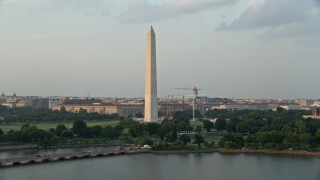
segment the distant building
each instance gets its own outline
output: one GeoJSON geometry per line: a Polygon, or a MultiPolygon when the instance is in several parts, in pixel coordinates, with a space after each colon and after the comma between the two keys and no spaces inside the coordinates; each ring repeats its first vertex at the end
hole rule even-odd
{"type": "Polygon", "coordinates": [[[305,107],[304,109],[301,105],[293,103],[289,103],[291,104],[279,104],[278,107],[280,107],[286,110],[299,110],[308,109],[305,105],[305,107]]]}
{"type": "Polygon", "coordinates": [[[221,109],[227,109],[226,104],[212,104],[210,108],[206,109],[207,110],[221,109]]]}
{"type": "MultiPolygon", "coordinates": [[[[315,100],[317,101],[314,101],[314,104],[310,106],[313,107],[315,106],[320,107],[320,101],[319,100],[315,100]]],[[[312,109],[312,108],[311,107],[311,109],[312,109]]]]}
{"type": "Polygon", "coordinates": [[[188,104],[172,103],[161,103],[160,106],[160,112],[162,112],[162,118],[165,118],[172,119],[174,114],[179,111],[183,111],[187,109],[191,109],[191,106],[188,104]]]}
{"type": "Polygon", "coordinates": [[[16,102],[4,102],[6,103],[1,103],[2,106],[5,106],[9,108],[15,108],[16,106],[16,102]]]}
{"type": "Polygon", "coordinates": [[[31,99],[27,100],[27,101],[25,105],[28,106],[32,107],[34,109],[49,109],[49,100],[46,98],[35,98],[31,99]]]}
{"type": "Polygon", "coordinates": [[[16,103],[16,107],[23,107],[27,106],[27,102],[25,101],[20,101],[16,103]]]}
{"type": "Polygon", "coordinates": [[[6,97],[4,93],[2,93],[0,97],[0,104],[6,102],[6,97]]]}
{"type": "Polygon", "coordinates": [[[95,103],[93,104],[59,104],[53,105],[53,110],[57,110],[60,111],[62,107],[66,107],[65,108],[67,112],[79,113],[80,109],[82,109],[90,113],[108,114],[112,114],[116,113],[120,116],[126,117],[130,116],[135,117],[139,113],[143,114],[144,112],[144,105],[142,104],[107,104],[95,103]]]}
{"type": "Polygon", "coordinates": [[[62,104],[63,103],[63,99],[61,98],[56,97],[56,98],[51,97],[50,99],[49,97],[49,102],[48,103],[49,109],[53,110],[51,109],[53,109],[54,105],[62,104]]]}
{"type": "Polygon", "coordinates": [[[121,104],[117,105],[117,114],[120,116],[127,117],[129,116],[136,117],[137,114],[144,114],[144,104],[121,104]]]}
{"type": "Polygon", "coordinates": [[[311,110],[311,115],[306,115],[302,117],[306,119],[309,118],[316,119],[320,119],[320,107],[316,106],[314,106],[311,110]]]}
{"type": "Polygon", "coordinates": [[[255,104],[251,103],[253,104],[227,104],[226,107],[227,109],[232,111],[235,110],[272,110],[274,107],[274,105],[269,104],[257,103],[255,104]]]}
{"type": "Polygon", "coordinates": [[[312,116],[320,116],[320,108],[316,106],[312,109],[312,116]]]}
{"type": "Polygon", "coordinates": [[[301,99],[298,99],[294,100],[294,103],[299,104],[301,106],[307,107],[311,106],[314,102],[314,100],[301,99]]]}

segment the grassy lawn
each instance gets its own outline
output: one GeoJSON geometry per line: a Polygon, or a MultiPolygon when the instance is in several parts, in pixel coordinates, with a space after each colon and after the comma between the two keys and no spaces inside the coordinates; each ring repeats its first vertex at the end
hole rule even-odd
{"type": "Polygon", "coordinates": [[[190,121],[191,126],[192,125],[194,129],[198,126],[203,127],[203,123],[199,121],[190,121]]]}
{"type": "Polygon", "coordinates": [[[213,142],[218,143],[222,137],[221,135],[211,134],[207,135],[206,134],[205,139],[206,141],[210,142],[215,141],[213,142]]]}
{"type": "MultiPolygon", "coordinates": [[[[48,130],[51,128],[55,128],[57,125],[58,124],[64,124],[67,128],[71,128],[72,126],[72,122],[64,122],[60,123],[47,123],[31,124],[37,126],[39,129],[48,130]]],[[[94,126],[99,125],[103,127],[110,125],[111,126],[115,126],[120,122],[118,121],[95,121],[93,122],[85,122],[88,124],[86,125],[90,127],[94,126]]],[[[0,125],[0,129],[1,129],[5,132],[7,132],[11,130],[20,130],[21,126],[22,125],[0,125]]]]}

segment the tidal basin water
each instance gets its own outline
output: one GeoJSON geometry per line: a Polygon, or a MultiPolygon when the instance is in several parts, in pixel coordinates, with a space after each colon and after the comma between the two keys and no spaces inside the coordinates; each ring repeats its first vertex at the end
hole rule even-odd
{"type": "Polygon", "coordinates": [[[89,159],[59,162],[41,164],[35,165],[4,168],[0,169],[0,180],[211,180],[283,180],[320,180],[320,158],[310,157],[286,156],[256,155],[250,155],[242,154],[230,155],[215,153],[207,154],[146,154],[126,155],[89,159]]]}

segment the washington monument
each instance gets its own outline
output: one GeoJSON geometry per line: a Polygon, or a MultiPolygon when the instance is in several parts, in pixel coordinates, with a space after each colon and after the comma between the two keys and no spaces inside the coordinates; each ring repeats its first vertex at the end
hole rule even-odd
{"type": "Polygon", "coordinates": [[[152,27],[153,26],[151,26],[147,34],[147,39],[146,60],[146,64],[145,95],[145,104],[144,117],[144,121],[149,122],[158,122],[158,117],[157,96],[157,81],[156,60],[156,40],[155,33],[152,27]]]}

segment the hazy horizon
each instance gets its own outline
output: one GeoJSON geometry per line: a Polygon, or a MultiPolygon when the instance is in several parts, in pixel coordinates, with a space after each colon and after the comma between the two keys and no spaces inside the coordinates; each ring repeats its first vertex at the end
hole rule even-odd
{"type": "MultiPolygon", "coordinates": [[[[0,0],[0,93],[22,95],[53,96],[76,96],[107,97],[144,97],[145,54],[147,29],[153,24],[157,39],[158,97],[184,94],[175,88],[196,86],[203,90],[198,93],[209,97],[246,98],[291,98],[319,99],[320,86],[318,73],[320,65],[320,0],[301,1],[297,0],[130,0],[120,1],[108,0],[0,0]]],[[[192,92],[183,92],[187,95],[192,92]]]]}

